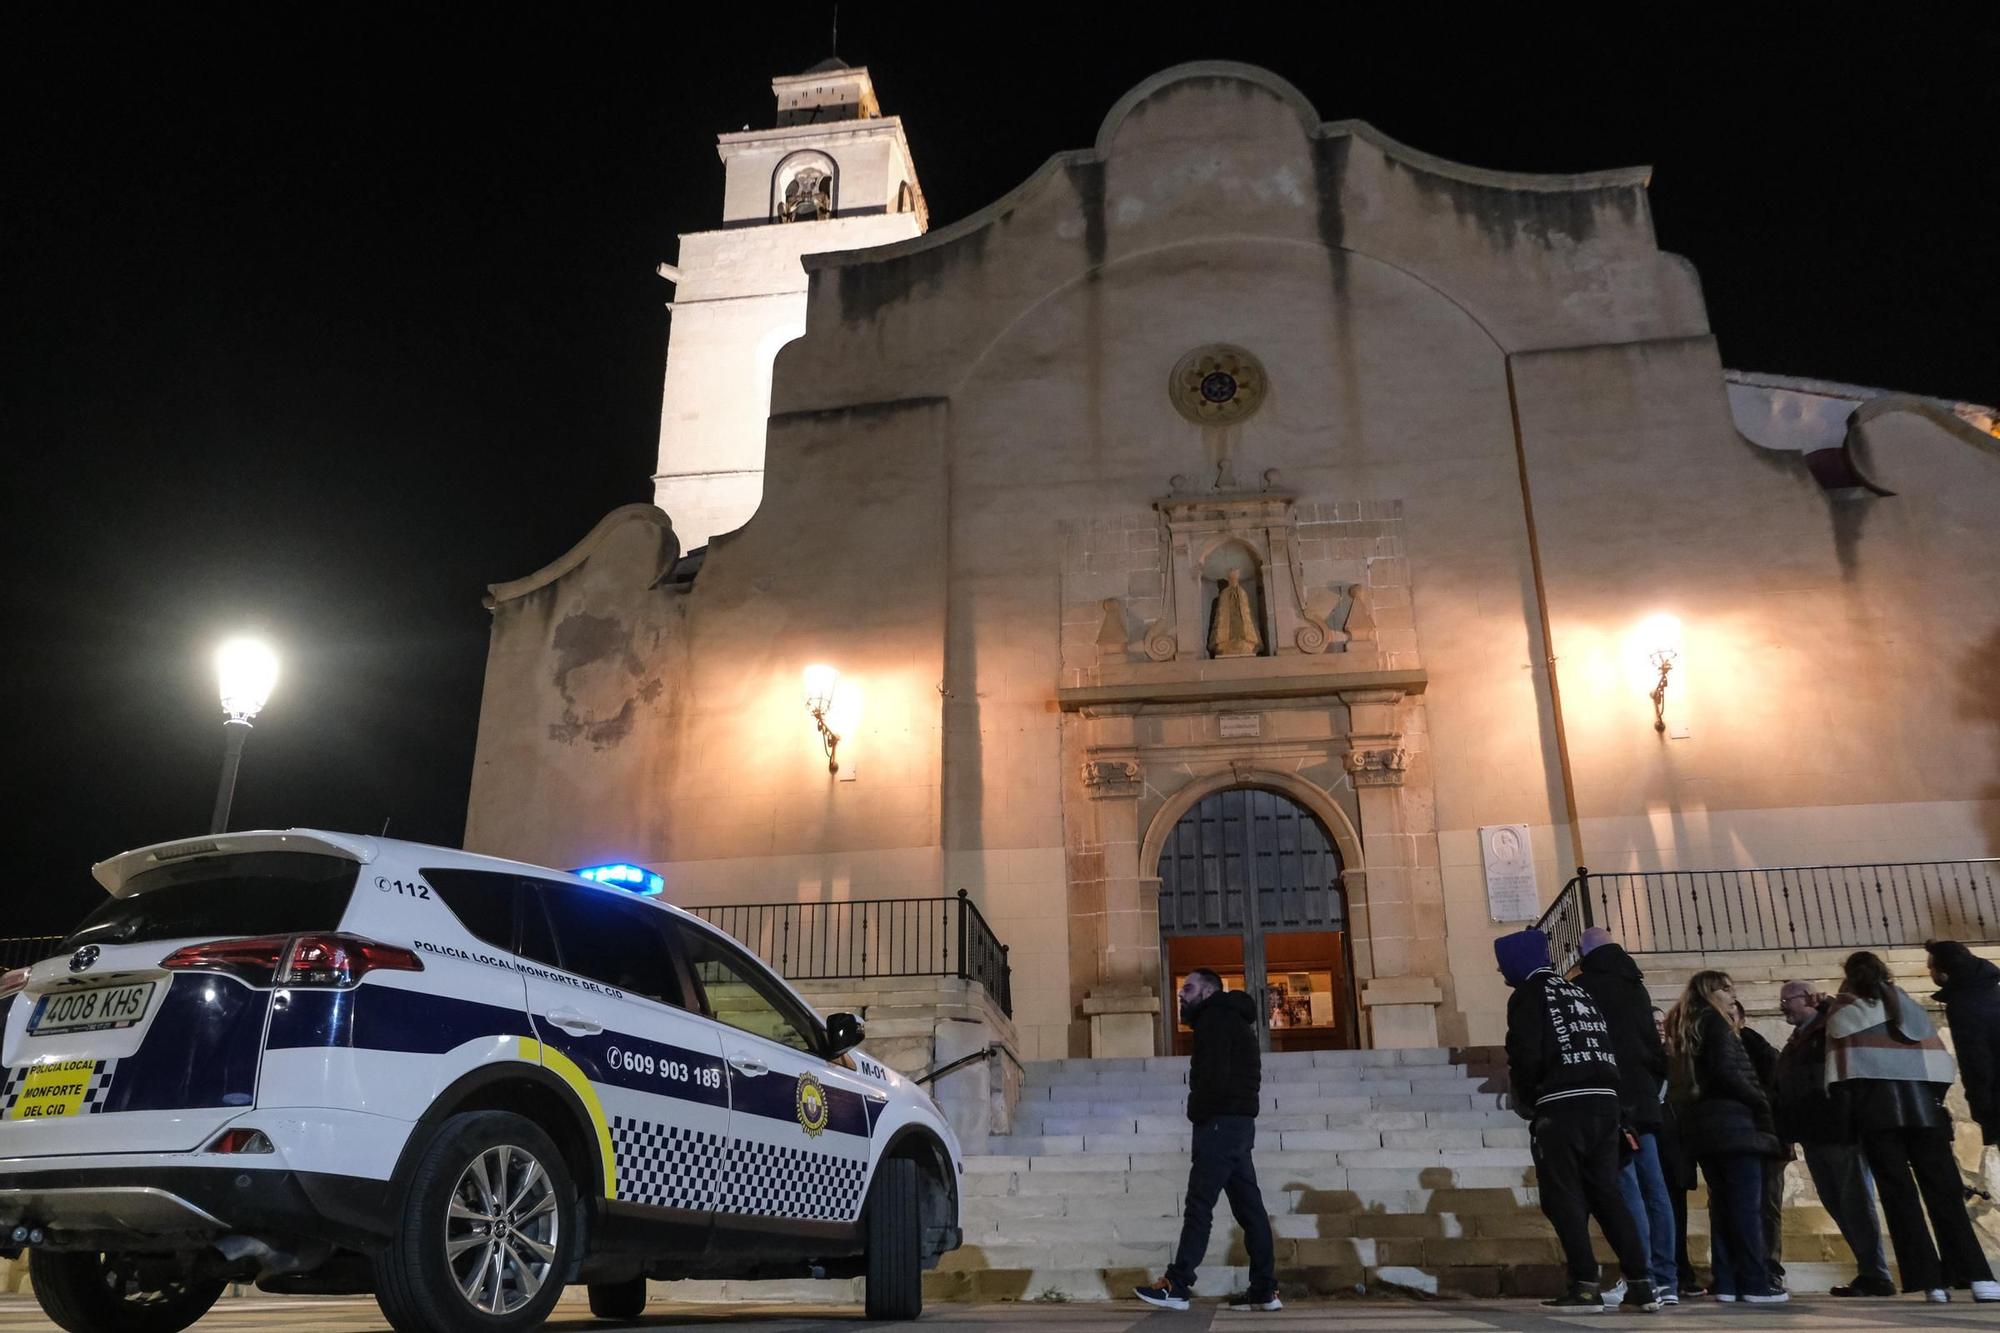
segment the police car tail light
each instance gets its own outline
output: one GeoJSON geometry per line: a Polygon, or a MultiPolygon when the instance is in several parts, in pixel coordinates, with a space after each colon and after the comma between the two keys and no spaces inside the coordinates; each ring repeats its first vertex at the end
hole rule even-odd
{"type": "Polygon", "coordinates": [[[424,971],[423,963],[413,951],[356,936],[343,934],[299,936],[293,940],[284,974],[279,980],[286,985],[347,987],[356,984],[367,972],[376,970],[424,971]]]}
{"type": "Polygon", "coordinates": [[[422,961],[409,950],[348,934],[320,934],[291,937],[273,936],[221,941],[185,947],[167,956],[160,965],[165,969],[221,972],[262,988],[276,985],[343,988],[354,985],[371,970],[423,971],[422,961]]]}
{"type": "Polygon", "coordinates": [[[220,1154],[269,1154],[274,1152],[274,1145],[262,1130],[239,1127],[226,1130],[210,1142],[205,1151],[220,1154]]]}
{"type": "Polygon", "coordinates": [[[217,972],[232,976],[258,987],[272,986],[281,961],[285,958],[288,936],[268,936],[218,941],[185,947],[175,951],[162,960],[160,966],[166,969],[217,972]]]}
{"type": "Polygon", "coordinates": [[[24,989],[28,981],[29,967],[19,967],[0,974],[0,999],[10,996],[24,989]]]}

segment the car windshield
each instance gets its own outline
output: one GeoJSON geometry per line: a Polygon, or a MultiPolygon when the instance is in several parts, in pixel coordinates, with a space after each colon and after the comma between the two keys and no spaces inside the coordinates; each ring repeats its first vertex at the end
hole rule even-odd
{"type": "Polygon", "coordinates": [[[201,937],[237,937],[337,929],[357,880],[359,865],[346,859],[300,852],[258,852],[194,860],[155,868],[135,878],[128,895],[111,898],[90,915],[59,947],[69,952],[85,944],[106,945],[201,937]]]}

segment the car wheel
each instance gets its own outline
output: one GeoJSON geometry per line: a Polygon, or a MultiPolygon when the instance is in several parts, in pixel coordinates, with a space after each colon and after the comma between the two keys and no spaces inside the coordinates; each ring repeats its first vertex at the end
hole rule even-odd
{"type": "Polygon", "coordinates": [[[879,1163],[866,1210],[867,1262],[865,1304],[867,1318],[913,1320],[922,1314],[921,1224],[918,1163],[908,1158],[888,1158],[879,1163]]]}
{"type": "Polygon", "coordinates": [[[168,1256],[89,1252],[53,1252],[34,1248],[29,1255],[29,1269],[36,1297],[48,1318],[71,1333],[178,1333],[201,1318],[217,1300],[225,1286],[224,1280],[194,1279],[183,1260],[168,1256]]]}
{"type": "Polygon", "coordinates": [[[589,1308],[594,1316],[610,1319],[632,1319],[642,1315],[648,1300],[647,1280],[642,1274],[627,1281],[612,1283],[595,1283],[588,1286],[589,1308]]]}
{"type": "Polygon", "coordinates": [[[511,1333],[540,1325],[560,1296],[575,1251],[577,1196],[555,1143],[532,1121],[506,1112],[480,1111],[451,1116],[431,1140],[411,1177],[393,1239],[373,1261],[378,1305],[399,1333],[511,1333]]]}

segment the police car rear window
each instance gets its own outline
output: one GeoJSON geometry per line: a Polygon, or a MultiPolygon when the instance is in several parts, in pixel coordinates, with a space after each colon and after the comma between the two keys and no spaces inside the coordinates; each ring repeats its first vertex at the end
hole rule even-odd
{"type": "Polygon", "coordinates": [[[232,856],[203,858],[159,867],[134,878],[129,895],[109,899],[87,918],[60,947],[66,952],[89,943],[104,945],[193,938],[240,937],[338,929],[358,877],[359,865],[343,859],[301,852],[256,852],[232,856]]]}

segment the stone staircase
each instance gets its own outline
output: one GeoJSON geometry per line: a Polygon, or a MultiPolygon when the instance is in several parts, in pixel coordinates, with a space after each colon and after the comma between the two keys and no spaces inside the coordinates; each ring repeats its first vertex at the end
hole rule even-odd
{"type": "MultiPolygon", "coordinates": [[[[1265,1057],[1256,1163],[1275,1234],[1280,1281],[1299,1293],[1403,1292],[1471,1296],[1548,1294],[1561,1286],[1560,1249],[1539,1210],[1526,1126],[1503,1102],[1505,1067],[1497,1050],[1429,1050],[1280,1053],[1265,1057]]],[[[1028,1065],[1010,1134],[966,1147],[965,1243],[925,1279],[934,1300],[1114,1300],[1166,1268],[1178,1236],[1191,1133],[1184,1114],[1187,1059],[1055,1060],[1028,1065]]],[[[1799,1290],[1823,1289],[1853,1274],[1846,1248],[1797,1167],[1791,1187],[1805,1191],[1787,1208],[1785,1254],[1791,1281],[1799,1290]]],[[[1218,1296],[1245,1283],[1243,1240],[1222,1202],[1200,1279],[1201,1293],[1218,1296]]],[[[1698,1191],[1689,1219],[1698,1266],[1706,1268],[1707,1220],[1698,1191]]]]}

